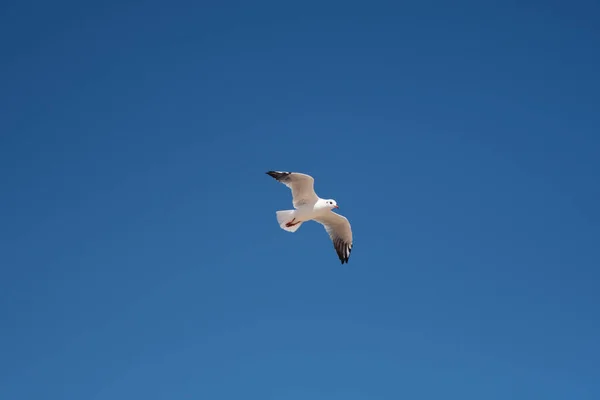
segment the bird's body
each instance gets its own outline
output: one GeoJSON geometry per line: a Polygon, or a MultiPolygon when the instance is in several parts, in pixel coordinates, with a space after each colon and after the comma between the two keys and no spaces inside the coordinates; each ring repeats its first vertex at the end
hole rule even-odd
{"type": "Polygon", "coordinates": [[[326,205],[326,200],[322,199],[318,199],[315,203],[303,204],[294,210],[294,217],[297,219],[295,220],[304,222],[325,214],[331,212],[331,208],[326,205]]]}
{"type": "Polygon", "coordinates": [[[317,196],[314,190],[314,179],[310,176],[305,174],[289,172],[270,171],[266,173],[292,190],[294,210],[281,210],[276,212],[278,222],[281,228],[289,232],[294,232],[299,229],[302,223],[313,220],[324,226],[332,241],[337,254],[342,263],[347,263],[353,246],[352,237],[352,231],[348,219],[332,211],[335,208],[339,208],[335,200],[331,199],[323,199],[317,196]]]}

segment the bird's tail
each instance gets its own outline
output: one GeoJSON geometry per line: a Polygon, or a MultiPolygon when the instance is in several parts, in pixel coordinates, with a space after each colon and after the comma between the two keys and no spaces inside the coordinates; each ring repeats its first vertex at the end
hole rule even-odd
{"type": "Polygon", "coordinates": [[[294,219],[295,210],[281,210],[276,212],[277,220],[281,228],[286,231],[290,232],[294,232],[299,229],[303,222],[300,222],[291,226],[287,226],[285,225],[291,222],[292,224],[294,219]]]}

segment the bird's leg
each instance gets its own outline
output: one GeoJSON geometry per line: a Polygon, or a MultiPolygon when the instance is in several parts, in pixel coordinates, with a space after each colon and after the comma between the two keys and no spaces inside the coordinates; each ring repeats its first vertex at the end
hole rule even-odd
{"type": "Polygon", "coordinates": [[[300,223],[302,221],[295,222],[294,224],[295,218],[293,218],[293,220],[287,223],[286,222],[286,227],[291,227],[296,225],[300,223]]]}

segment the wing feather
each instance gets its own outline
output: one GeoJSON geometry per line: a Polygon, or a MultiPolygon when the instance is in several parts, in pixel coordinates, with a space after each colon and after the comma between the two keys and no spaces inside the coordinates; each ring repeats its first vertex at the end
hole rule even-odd
{"type": "Polygon", "coordinates": [[[313,219],[317,222],[323,225],[326,231],[329,235],[335,250],[342,264],[348,263],[353,244],[352,230],[349,222],[346,217],[336,213],[331,212],[320,217],[313,219]]]}
{"type": "Polygon", "coordinates": [[[319,199],[314,190],[314,180],[310,175],[293,172],[269,171],[266,173],[278,181],[286,185],[292,191],[293,203],[294,208],[298,208],[304,205],[313,204],[319,199]]]}

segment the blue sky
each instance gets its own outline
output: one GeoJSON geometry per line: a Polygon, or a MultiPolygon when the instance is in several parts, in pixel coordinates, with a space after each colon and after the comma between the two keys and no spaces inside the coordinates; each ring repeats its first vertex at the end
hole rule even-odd
{"type": "Polygon", "coordinates": [[[0,107],[0,399],[267,399],[288,400],[487,399],[600,399],[599,245],[600,57],[599,5],[590,2],[301,2],[133,2],[33,2],[0,5],[0,40],[2,44],[0,107]],[[336,199],[353,226],[355,243],[349,264],[342,267],[324,230],[316,223],[305,224],[293,235],[278,228],[274,211],[291,207],[290,191],[264,173],[271,169],[299,171],[314,175],[318,195],[336,199]]]}

